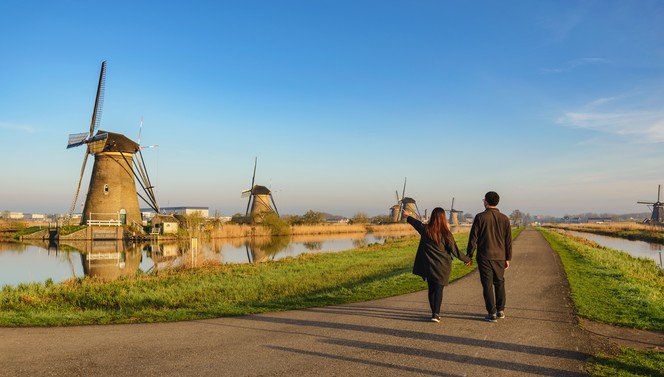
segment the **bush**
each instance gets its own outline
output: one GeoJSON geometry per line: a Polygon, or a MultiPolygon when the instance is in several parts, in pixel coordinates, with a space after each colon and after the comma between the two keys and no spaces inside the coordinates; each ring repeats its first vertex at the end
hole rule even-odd
{"type": "Polygon", "coordinates": [[[288,223],[284,220],[279,217],[276,213],[272,212],[263,216],[261,224],[266,227],[270,228],[272,236],[279,235],[286,235],[290,234],[290,227],[288,223]]]}

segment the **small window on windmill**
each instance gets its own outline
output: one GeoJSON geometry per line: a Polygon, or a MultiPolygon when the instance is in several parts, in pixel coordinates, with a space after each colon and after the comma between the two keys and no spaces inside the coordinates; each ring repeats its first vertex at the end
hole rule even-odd
{"type": "Polygon", "coordinates": [[[108,195],[109,191],[109,189],[108,184],[105,184],[104,187],[104,194],[107,195],[108,195]]]}

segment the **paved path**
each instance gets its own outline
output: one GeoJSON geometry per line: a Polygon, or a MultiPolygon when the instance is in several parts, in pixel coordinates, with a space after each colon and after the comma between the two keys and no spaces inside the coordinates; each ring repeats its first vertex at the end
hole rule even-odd
{"type": "Polygon", "coordinates": [[[442,323],[430,323],[426,291],[364,303],[239,317],[173,323],[52,328],[0,328],[0,376],[255,376],[528,376],[584,376],[584,361],[592,354],[590,338],[578,327],[569,299],[567,283],[557,256],[536,230],[527,229],[515,240],[513,265],[507,272],[507,318],[496,323],[483,322],[484,308],[477,271],[449,286],[444,291],[442,323]]]}

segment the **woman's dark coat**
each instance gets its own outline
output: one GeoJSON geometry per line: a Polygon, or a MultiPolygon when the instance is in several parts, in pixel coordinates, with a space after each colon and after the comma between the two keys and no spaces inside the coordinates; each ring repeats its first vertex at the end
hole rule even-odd
{"type": "Polygon", "coordinates": [[[407,221],[417,230],[421,237],[419,245],[417,250],[413,269],[413,273],[425,279],[437,282],[443,285],[448,285],[451,269],[452,259],[452,255],[465,262],[469,261],[468,257],[460,253],[455,241],[451,242],[447,241],[443,238],[443,243],[442,247],[440,246],[427,235],[424,224],[415,218],[408,216],[407,221]]]}

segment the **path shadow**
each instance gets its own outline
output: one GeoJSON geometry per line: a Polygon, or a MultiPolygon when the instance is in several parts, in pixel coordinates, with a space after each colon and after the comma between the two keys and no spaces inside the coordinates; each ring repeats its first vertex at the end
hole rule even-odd
{"type": "Polygon", "coordinates": [[[454,377],[462,377],[462,375],[445,373],[440,371],[428,369],[417,368],[400,365],[396,365],[392,363],[388,363],[351,357],[313,351],[277,346],[268,346],[268,348],[281,351],[302,354],[310,356],[315,356],[323,358],[334,359],[347,362],[360,363],[368,365],[391,369],[397,369],[404,372],[414,373],[427,376],[454,377]]]}
{"type": "Polygon", "coordinates": [[[340,323],[310,320],[275,317],[262,315],[256,316],[239,317],[242,320],[310,327],[314,327],[363,332],[373,334],[394,336],[419,340],[425,340],[446,343],[456,344],[490,350],[498,349],[513,352],[528,354],[562,358],[582,361],[591,356],[582,352],[536,346],[523,345],[500,341],[485,340],[466,338],[457,336],[407,330],[403,330],[365,325],[358,325],[346,323],[340,323]]]}

